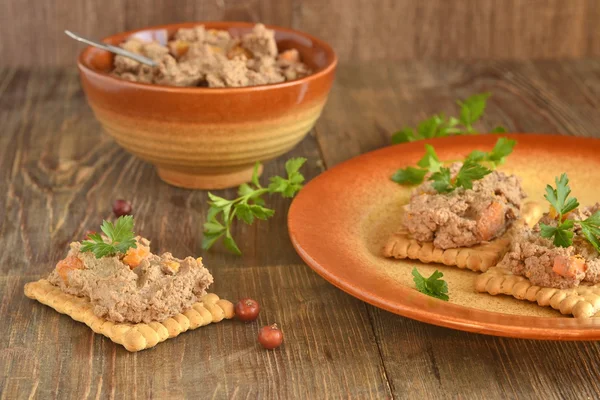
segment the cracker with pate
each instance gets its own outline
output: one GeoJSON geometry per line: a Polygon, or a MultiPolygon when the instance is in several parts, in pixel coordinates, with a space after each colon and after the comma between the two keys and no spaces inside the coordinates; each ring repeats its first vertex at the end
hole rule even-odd
{"type": "Polygon", "coordinates": [[[159,322],[155,321],[147,323],[118,323],[96,316],[93,311],[93,305],[88,299],[71,295],[63,292],[45,279],[37,281],[26,284],[24,290],[26,296],[50,307],[60,313],[67,315],[76,321],[84,323],[96,333],[104,335],[112,341],[123,346],[128,351],[135,352],[153,347],[159,343],[171,338],[177,337],[181,333],[234,317],[234,307],[232,303],[211,293],[206,294],[187,310],[159,322]]]}
{"type": "Polygon", "coordinates": [[[550,208],[533,227],[521,226],[515,232],[509,249],[497,266],[476,279],[476,290],[494,295],[503,294],[536,302],[541,306],[550,306],[564,314],[570,314],[578,318],[594,317],[600,307],[600,203],[584,207],[580,205],[576,198],[568,198],[571,192],[568,176],[563,174],[555,179],[556,187],[546,186],[546,198],[550,204],[550,208]]]}
{"type": "Polygon", "coordinates": [[[213,294],[207,294],[207,290],[213,281],[213,277],[203,264],[201,258],[187,257],[179,260],[170,253],[154,254],[150,251],[150,241],[133,233],[134,222],[131,216],[118,217],[116,224],[106,221],[101,226],[103,234],[91,233],[84,242],[72,242],[67,256],[58,262],[47,278],[25,285],[25,295],[85,323],[95,332],[103,334],[130,351],[139,351],[186,331],[233,316],[233,305],[213,294]]]}
{"type": "Polygon", "coordinates": [[[510,242],[510,230],[517,221],[532,223],[538,210],[536,206],[522,207],[526,196],[519,177],[486,167],[486,162],[494,167],[503,163],[507,155],[511,153],[516,141],[500,137],[490,153],[474,150],[462,161],[456,161],[444,166],[431,145],[425,145],[425,156],[413,167],[398,170],[391,179],[400,184],[420,184],[412,190],[409,203],[403,207],[402,225],[399,232],[393,235],[384,247],[383,255],[387,257],[418,259],[424,262],[437,262],[483,272],[499,261],[510,242]]]}
{"type": "MultiPolygon", "coordinates": [[[[469,269],[478,272],[483,272],[500,261],[511,244],[511,232],[506,232],[502,236],[488,242],[481,243],[471,247],[463,247],[444,249],[435,246],[433,242],[420,242],[412,237],[408,229],[402,229],[390,237],[383,249],[383,255],[389,258],[418,260],[425,263],[437,263],[469,269]]],[[[521,209],[521,220],[515,221],[515,226],[534,224],[542,214],[541,207],[538,202],[526,202],[521,209]]]]}

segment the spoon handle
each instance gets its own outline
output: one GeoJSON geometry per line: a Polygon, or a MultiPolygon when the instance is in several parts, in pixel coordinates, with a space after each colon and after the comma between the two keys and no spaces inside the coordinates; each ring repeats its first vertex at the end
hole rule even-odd
{"type": "Polygon", "coordinates": [[[151,59],[135,53],[125,50],[119,47],[108,44],[100,43],[83,37],[72,32],[68,30],[65,30],[65,33],[70,37],[76,40],[95,47],[132,59],[136,61],[152,67],[159,66],[155,61],[151,59]]]}

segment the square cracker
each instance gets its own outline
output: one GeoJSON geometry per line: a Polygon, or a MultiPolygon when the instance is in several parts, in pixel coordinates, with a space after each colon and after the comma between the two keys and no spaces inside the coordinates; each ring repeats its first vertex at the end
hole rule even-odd
{"type": "Polygon", "coordinates": [[[508,233],[492,241],[475,246],[469,247],[462,247],[444,250],[433,246],[432,242],[419,242],[411,237],[407,230],[402,230],[391,236],[383,250],[384,257],[391,257],[399,259],[407,259],[419,260],[425,263],[435,262],[462,268],[467,268],[474,271],[485,271],[490,267],[497,264],[508,248],[511,240],[508,233]]]}
{"type": "Polygon", "coordinates": [[[541,306],[549,306],[563,314],[572,315],[577,318],[591,318],[600,310],[600,284],[588,285],[581,285],[575,288],[567,289],[546,288],[534,285],[525,277],[512,274],[507,268],[493,267],[486,272],[478,276],[475,281],[475,289],[479,292],[484,292],[492,295],[503,294],[508,295],[520,300],[526,300],[534,302],[541,306]]]}
{"type": "Polygon", "coordinates": [[[521,218],[504,235],[489,242],[470,247],[460,247],[446,250],[434,247],[431,242],[419,242],[411,237],[408,231],[404,228],[390,237],[383,250],[383,256],[399,259],[412,259],[427,263],[434,262],[480,272],[484,272],[498,263],[510,245],[511,241],[511,232],[517,224],[535,225],[543,213],[542,205],[534,201],[530,201],[523,204],[521,211],[521,218]]]}
{"type": "Polygon", "coordinates": [[[75,320],[86,324],[96,333],[102,334],[114,342],[123,345],[130,353],[150,348],[168,339],[173,338],[186,331],[226,319],[231,319],[234,314],[232,303],[211,293],[207,294],[186,311],[160,322],[141,323],[133,324],[113,322],[95,315],[92,310],[92,304],[88,299],[75,296],[65,293],[45,279],[39,281],[27,283],[24,289],[25,295],[53,308],[60,313],[66,314],[75,320]]]}

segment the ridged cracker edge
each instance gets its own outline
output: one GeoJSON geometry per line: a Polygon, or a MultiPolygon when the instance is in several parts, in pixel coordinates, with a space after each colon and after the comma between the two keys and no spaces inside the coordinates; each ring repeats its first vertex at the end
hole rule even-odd
{"type": "Polygon", "coordinates": [[[234,318],[234,307],[232,303],[219,297],[215,294],[209,293],[204,296],[189,309],[184,312],[160,322],[129,324],[115,323],[99,317],[93,313],[91,304],[87,299],[64,293],[45,279],[28,283],[24,287],[25,296],[49,306],[58,312],[69,316],[76,321],[84,323],[96,333],[104,335],[112,341],[123,346],[131,353],[150,348],[161,342],[179,335],[180,333],[223,320],[234,318]]]}
{"type": "Polygon", "coordinates": [[[435,262],[451,266],[456,266],[460,268],[483,272],[492,266],[497,264],[510,244],[510,239],[507,234],[488,243],[472,247],[465,247],[442,250],[444,249],[435,248],[431,242],[420,243],[416,240],[411,238],[407,231],[402,231],[392,235],[384,247],[383,254],[386,257],[392,257],[398,259],[407,259],[419,260],[425,263],[435,262]]]}
{"type": "Polygon", "coordinates": [[[486,272],[478,276],[475,281],[475,287],[476,291],[493,295],[501,294],[508,295],[520,300],[526,300],[534,302],[541,306],[549,306],[565,315],[572,315],[576,318],[591,318],[600,310],[600,284],[581,286],[570,289],[547,288],[534,285],[526,278],[522,276],[514,275],[507,269],[498,267],[492,267],[486,272]]]}

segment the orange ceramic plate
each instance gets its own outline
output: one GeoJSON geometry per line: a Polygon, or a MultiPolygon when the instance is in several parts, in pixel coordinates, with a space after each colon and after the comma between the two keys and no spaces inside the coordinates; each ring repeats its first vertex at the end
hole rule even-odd
{"type": "MultiPolygon", "coordinates": [[[[413,261],[387,259],[381,256],[381,249],[387,237],[399,227],[401,206],[407,202],[410,189],[391,182],[389,178],[396,169],[414,164],[422,157],[424,143],[433,143],[441,159],[458,159],[475,149],[490,150],[499,135],[480,135],[438,139],[393,146],[365,154],[338,165],[307,184],[294,201],[289,212],[289,231],[294,247],[307,264],[328,281],[348,293],[373,305],[410,318],[437,325],[474,332],[513,337],[561,340],[583,340],[600,339],[600,318],[581,320],[563,316],[557,311],[506,296],[493,296],[475,292],[473,286],[475,272],[437,264],[423,264],[413,261]],[[439,268],[449,286],[450,302],[444,302],[416,292],[410,272],[415,265],[425,277],[439,268]]],[[[569,174],[574,195],[583,205],[600,201],[600,140],[549,135],[519,134],[509,136],[518,140],[515,150],[501,170],[521,176],[524,188],[532,200],[543,202],[544,187],[563,171],[569,174]]]]}

